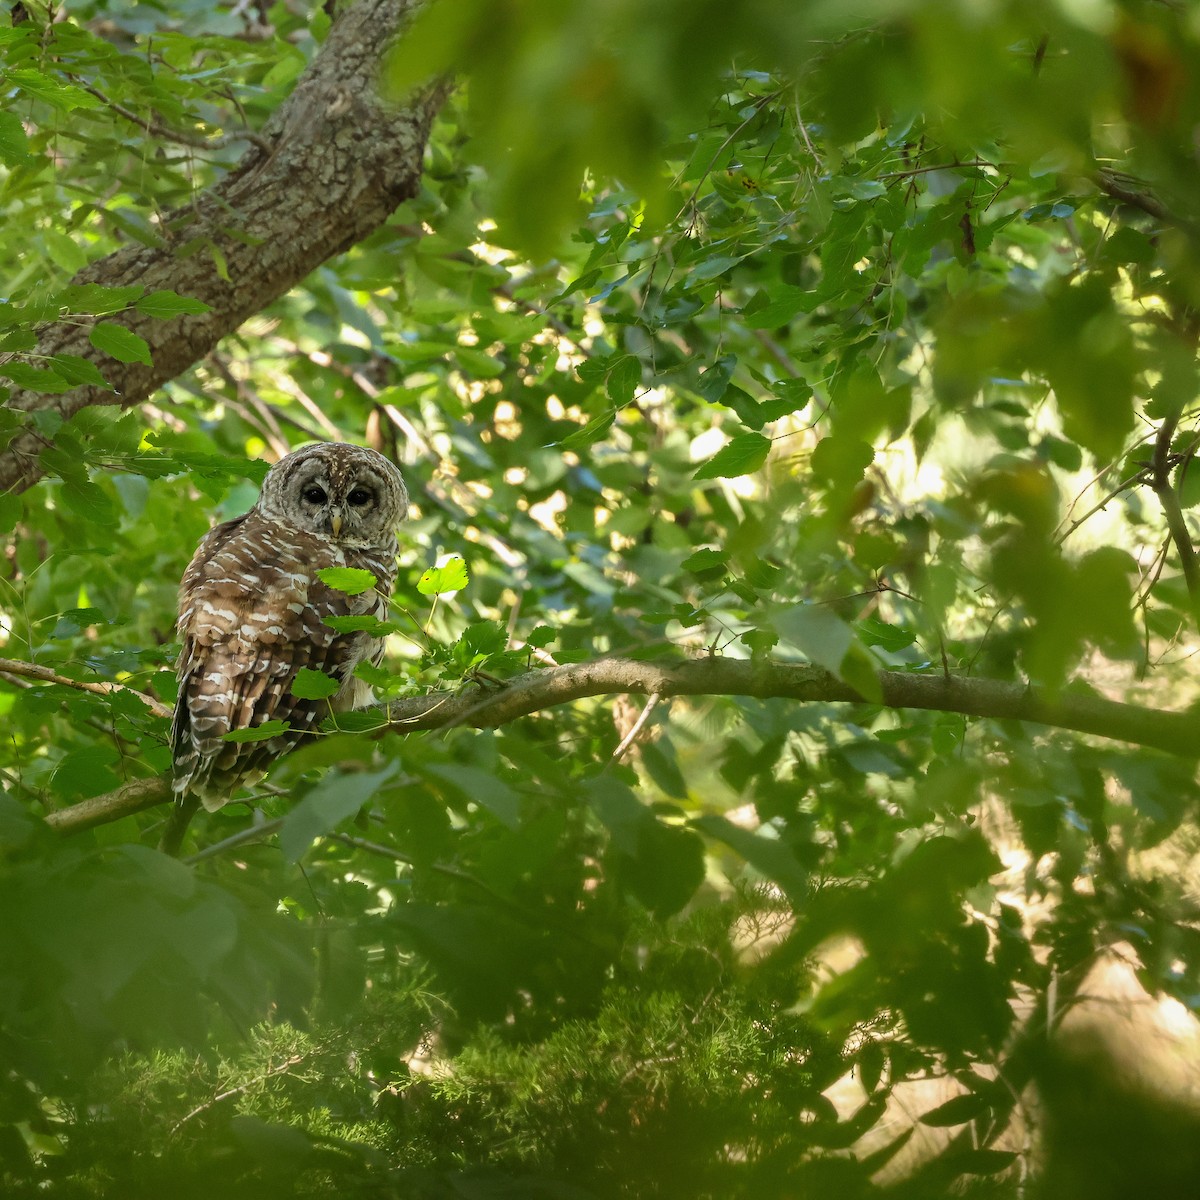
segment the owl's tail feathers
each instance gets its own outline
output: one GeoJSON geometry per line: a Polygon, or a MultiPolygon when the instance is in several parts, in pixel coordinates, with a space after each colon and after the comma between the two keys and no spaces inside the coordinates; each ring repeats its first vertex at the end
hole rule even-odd
{"type": "Polygon", "coordinates": [[[199,806],[200,801],[192,792],[177,796],[165,826],[158,845],[159,851],[172,857],[178,857],[188,827],[199,806]]]}

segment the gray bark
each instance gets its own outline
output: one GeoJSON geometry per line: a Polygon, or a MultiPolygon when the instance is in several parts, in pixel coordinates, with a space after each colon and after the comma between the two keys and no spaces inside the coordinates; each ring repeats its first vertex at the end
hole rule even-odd
{"type": "MultiPolygon", "coordinates": [[[[822,668],[806,664],[756,663],[715,657],[675,662],[644,662],[619,657],[532,671],[494,690],[468,689],[389,701],[389,730],[400,732],[440,730],[458,726],[495,727],[548,708],[589,697],[623,693],[669,697],[695,695],[736,695],[807,702],[863,702],[855,690],[822,668]]],[[[1082,694],[1048,693],[1021,684],[967,677],[880,671],[878,675],[884,707],[954,712],[969,716],[1017,720],[1072,730],[1193,758],[1200,757],[1200,715],[1149,709],[1082,694]]],[[[113,792],[49,814],[46,821],[64,833],[92,827],[162,803],[171,796],[168,776],[134,781],[113,792]]]]}
{"type": "MultiPolygon", "coordinates": [[[[41,330],[36,355],[75,354],[95,362],[115,391],[85,386],[54,397],[16,389],[6,406],[25,411],[52,409],[66,419],[92,405],[134,406],[210,352],[225,335],[305,278],[314,268],[371,234],[418,188],[429,127],[447,89],[434,86],[402,108],[385,102],[376,86],[383,54],[419,0],[359,0],[336,21],[324,46],[261,132],[263,145],[252,145],[234,170],[191,203],[166,216],[160,246],[130,245],[88,266],[71,282],[119,286],[141,283],[147,293],[167,288],[210,304],[210,313],[161,320],[128,313],[113,317],[149,342],[153,366],[119,363],[90,346],[88,319],[49,324],[41,330]],[[204,248],[183,256],[179,249],[202,239],[209,239],[226,261],[229,279],[221,278],[214,253],[204,248]]],[[[0,491],[23,491],[47,473],[38,457],[50,443],[31,426],[17,434],[0,456],[0,491]]]]}

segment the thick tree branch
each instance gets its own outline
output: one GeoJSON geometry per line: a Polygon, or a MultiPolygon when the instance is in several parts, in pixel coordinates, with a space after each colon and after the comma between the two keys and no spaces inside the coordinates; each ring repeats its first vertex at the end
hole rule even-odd
{"type": "MultiPolygon", "coordinates": [[[[77,317],[43,326],[34,355],[74,354],[95,362],[115,391],[85,386],[54,396],[15,389],[7,406],[25,411],[50,410],[67,419],[91,405],[133,406],[211,351],[220,339],[302,280],[319,265],[374,232],[418,187],[430,124],[448,89],[435,86],[402,110],[382,100],[377,86],[383,53],[420,0],[358,0],[335,23],[325,45],[236,168],[218,184],[160,221],[161,241],[155,245],[131,245],[85,268],[72,282],[116,286],[141,284],[147,293],[166,288],[205,301],[212,311],[162,321],[130,313],[115,317],[149,342],[153,365],[119,363],[96,350],[88,340],[93,319],[77,317]]],[[[25,490],[47,472],[41,456],[49,443],[31,424],[0,453],[0,492],[25,490]]]]}
{"type": "MultiPolygon", "coordinates": [[[[670,663],[611,658],[531,672],[494,691],[439,692],[389,703],[386,729],[403,732],[442,730],[458,726],[495,727],[548,708],[590,697],[627,693],[661,697],[731,695],[810,702],[865,702],[855,690],[823,669],[808,664],[756,663],[715,657],[670,663]]],[[[1076,731],[1187,756],[1200,756],[1200,715],[1151,709],[1074,693],[1051,694],[1015,683],[976,678],[880,671],[883,706],[951,712],[969,716],[1019,720],[1076,731]]],[[[64,832],[90,828],[164,802],[171,793],[166,776],[133,782],[113,792],[47,815],[47,823],[64,832]]]]}
{"type": "Polygon", "coordinates": [[[172,794],[170,777],[165,775],[132,781],[111,792],[85,800],[72,806],[49,813],[45,819],[50,826],[63,832],[73,832],[112,822],[146,809],[157,806],[170,798],[172,794]]]}
{"type": "Polygon", "coordinates": [[[1100,168],[1093,176],[1094,181],[1099,189],[1113,199],[1137,209],[1157,220],[1175,222],[1170,212],[1145,184],[1130,176],[1110,168],[1100,168]]]}

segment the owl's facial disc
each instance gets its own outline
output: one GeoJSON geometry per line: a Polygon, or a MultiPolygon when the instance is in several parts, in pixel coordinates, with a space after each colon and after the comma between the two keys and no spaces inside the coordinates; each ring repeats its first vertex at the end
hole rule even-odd
{"type": "Polygon", "coordinates": [[[368,469],[349,476],[332,477],[321,464],[313,462],[309,470],[300,472],[296,481],[299,511],[303,514],[309,527],[330,535],[334,538],[355,536],[378,507],[382,482],[368,469]]]}
{"type": "Polygon", "coordinates": [[[331,527],[331,515],[330,482],[323,464],[317,461],[312,461],[299,471],[293,483],[296,511],[302,516],[304,524],[308,529],[325,531],[331,527]]]}
{"type": "Polygon", "coordinates": [[[270,470],[257,506],[261,514],[352,547],[384,545],[407,510],[407,498],[400,472],[383,457],[367,449],[334,443],[302,448],[281,460],[270,470]]]}

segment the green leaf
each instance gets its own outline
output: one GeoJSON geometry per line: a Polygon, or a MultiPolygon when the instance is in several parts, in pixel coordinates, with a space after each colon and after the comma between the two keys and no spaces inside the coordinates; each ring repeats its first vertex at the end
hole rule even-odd
{"type": "Polygon", "coordinates": [[[358,595],[376,586],[377,581],[373,573],[365,569],[341,567],[319,568],[316,573],[321,582],[332,589],[350,595],[358,595]]]}
{"type": "Polygon", "coordinates": [[[227,742],[238,743],[249,743],[268,740],[287,732],[291,727],[289,722],[281,720],[269,720],[256,727],[231,731],[223,735],[222,740],[227,742]]]}
{"type": "Polygon", "coordinates": [[[717,255],[698,263],[691,269],[691,278],[705,280],[718,277],[736,266],[743,260],[739,257],[724,255],[717,255]]]}
{"type": "Polygon", "coordinates": [[[0,159],[12,166],[21,165],[28,158],[29,152],[28,139],[21,118],[16,112],[0,111],[0,159]]]}
{"type": "Polygon", "coordinates": [[[858,622],[857,627],[860,639],[865,646],[879,646],[889,652],[896,653],[914,644],[918,636],[910,629],[885,622],[873,617],[858,622]]]}
{"type": "MultiPolygon", "coordinates": [[[[388,720],[382,708],[374,708],[329,714],[322,722],[320,727],[323,731],[332,732],[359,733],[383,729],[388,725],[388,720]]],[[[360,665],[355,672],[356,677],[365,678],[360,672],[365,663],[360,665]]]]}
{"type": "Polygon", "coordinates": [[[102,315],[123,311],[142,296],[145,290],[141,285],[110,287],[91,283],[79,285],[68,285],[54,296],[54,304],[75,313],[102,315]]]}
{"type": "Polygon", "coordinates": [[[329,698],[337,693],[341,687],[340,682],[322,672],[306,668],[299,668],[291,686],[291,694],[297,698],[317,700],[329,698]]]}
{"type": "Polygon", "coordinates": [[[14,384],[23,389],[44,394],[60,394],[70,390],[72,385],[58,372],[50,369],[34,367],[21,362],[9,362],[0,365],[0,377],[6,377],[12,380],[14,384]]]}
{"type": "Polygon", "coordinates": [[[1177,486],[1179,502],[1183,508],[1191,508],[1200,504],[1200,465],[1194,460],[1190,460],[1187,471],[1180,475],[1177,486]]]}
{"type": "Polygon", "coordinates": [[[113,391],[96,365],[89,360],[77,355],[57,354],[48,360],[53,366],[54,371],[73,386],[94,386],[113,391]]]}
{"type": "Polygon", "coordinates": [[[681,563],[681,568],[702,579],[715,578],[725,573],[728,557],[726,553],[710,548],[701,548],[693,553],[681,563]]]}
{"type": "Polygon", "coordinates": [[[729,385],[738,360],[735,356],[727,355],[718,359],[700,373],[696,387],[697,393],[705,399],[714,403],[719,402],[729,385]]]}
{"type": "Polygon", "coordinates": [[[990,1111],[990,1105],[985,1097],[975,1093],[967,1093],[953,1098],[921,1115],[918,1119],[922,1125],[939,1128],[950,1127],[967,1123],[990,1111]]]}
{"type": "Polygon", "coordinates": [[[506,827],[514,829],[520,825],[520,796],[501,779],[475,767],[452,764],[431,764],[426,769],[427,773],[451,785],[465,801],[477,804],[489,811],[506,827]]]}
{"type": "Polygon", "coordinates": [[[694,825],[710,836],[728,845],[765,878],[778,884],[789,896],[799,899],[805,895],[808,887],[808,878],[792,851],[780,841],[765,832],[755,833],[746,830],[715,814],[708,814],[696,819],[694,825]]]}
{"type": "Polygon", "coordinates": [[[420,594],[428,596],[444,594],[461,590],[468,585],[469,578],[464,558],[453,556],[440,566],[427,569],[418,580],[417,589],[420,594]]]}
{"type": "Polygon", "coordinates": [[[852,687],[866,700],[872,703],[882,703],[883,695],[877,666],[872,658],[859,643],[855,642],[850,648],[837,673],[843,681],[852,687]]]}
{"type": "Polygon", "coordinates": [[[190,868],[178,860],[149,847],[131,843],[120,846],[118,852],[126,861],[129,868],[135,872],[147,889],[160,896],[164,895],[184,901],[197,893],[197,877],[190,868]]]}
{"type": "Polygon", "coordinates": [[[148,366],[153,366],[148,343],[136,333],[124,327],[111,322],[98,322],[89,333],[89,340],[95,348],[124,363],[138,362],[148,366]]]}
{"type": "Polygon", "coordinates": [[[751,473],[762,467],[766,460],[772,445],[771,439],[757,433],[749,432],[736,437],[711,459],[696,470],[693,477],[697,480],[737,477],[751,473]]]}
{"type": "Polygon", "coordinates": [[[59,111],[66,112],[76,109],[96,109],[101,102],[81,87],[72,84],[62,83],[51,75],[35,69],[10,69],[6,70],[6,86],[19,88],[28,95],[43,101],[59,111]]]}
{"type": "Polygon", "coordinates": [[[36,333],[30,329],[17,329],[0,338],[0,353],[25,353],[36,349],[38,339],[36,333]]]}
{"type": "Polygon", "coordinates": [[[862,480],[867,467],[874,461],[875,452],[872,446],[858,438],[841,434],[833,434],[822,439],[813,450],[811,464],[813,475],[821,482],[835,488],[847,488],[862,480]]]}
{"type": "Polygon", "coordinates": [[[493,621],[474,622],[463,631],[453,649],[454,660],[465,673],[485,663],[492,655],[502,652],[507,642],[507,633],[504,627],[493,621]]]}
{"type": "Polygon", "coordinates": [[[400,625],[395,622],[383,621],[370,614],[352,615],[327,616],[322,618],[322,623],[340,634],[359,632],[366,632],[376,637],[387,636],[399,631],[400,625]]]}
{"type": "Polygon", "coordinates": [[[280,850],[286,861],[297,862],[315,840],[358,812],[377,792],[398,774],[399,763],[391,762],[377,772],[353,772],[331,771],[287,814],[279,835],[280,850]]]}
{"type": "Polygon", "coordinates": [[[797,288],[782,287],[775,289],[758,304],[747,305],[744,315],[747,327],[754,329],[776,329],[791,322],[799,313],[812,311],[816,307],[817,299],[814,294],[797,288]]]}
{"type": "Polygon", "coordinates": [[[54,771],[51,782],[54,791],[59,797],[69,798],[92,797],[114,789],[120,782],[119,778],[109,767],[117,761],[118,754],[111,746],[95,745],[70,752],[61,759],[54,771]]]}
{"type": "Polygon", "coordinates": [[[12,531],[22,516],[23,505],[19,496],[9,493],[0,493],[0,533],[7,533],[12,531]]]}
{"type": "Polygon", "coordinates": [[[291,1173],[298,1170],[316,1155],[317,1149],[312,1140],[304,1130],[288,1124],[269,1122],[253,1114],[237,1114],[230,1120],[230,1130],[237,1144],[253,1162],[277,1172],[291,1173]]]}
{"type": "Polygon", "coordinates": [[[104,525],[111,526],[115,519],[112,501],[103,489],[97,484],[83,477],[71,476],[63,478],[62,496],[69,507],[85,519],[104,525]]]}
{"type": "Polygon", "coordinates": [[[182,296],[171,290],[163,289],[144,296],[136,302],[135,308],[142,314],[156,318],[165,319],[184,314],[191,315],[200,314],[211,311],[211,306],[196,298],[182,296]]]}
{"type": "Polygon", "coordinates": [[[621,358],[611,367],[607,375],[607,394],[614,405],[621,407],[631,403],[641,382],[642,370],[641,362],[636,357],[629,355],[621,358]]]}
{"type": "Polygon", "coordinates": [[[558,445],[565,449],[578,451],[598,440],[605,435],[614,423],[616,416],[615,411],[609,411],[588,421],[586,425],[561,439],[558,445]]]}
{"type": "Polygon", "coordinates": [[[827,607],[813,604],[799,604],[774,616],[770,623],[781,638],[797,648],[812,662],[838,675],[848,652],[854,641],[854,634],[850,626],[827,607]]]}
{"type": "Polygon", "coordinates": [[[638,825],[636,852],[620,864],[620,874],[639,901],[660,919],[671,916],[681,911],[695,895],[705,880],[705,843],[693,830],[665,824],[646,812],[645,819],[638,825]]]}
{"type": "Polygon", "coordinates": [[[993,1150],[984,1148],[967,1150],[946,1155],[939,1163],[939,1168],[948,1176],[963,1174],[974,1175],[992,1175],[1007,1170],[1018,1159],[1017,1152],[993,1150]]]}

